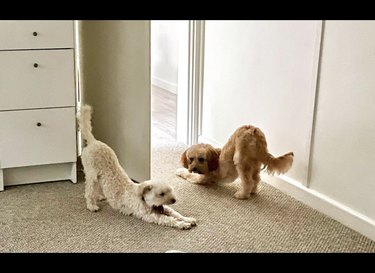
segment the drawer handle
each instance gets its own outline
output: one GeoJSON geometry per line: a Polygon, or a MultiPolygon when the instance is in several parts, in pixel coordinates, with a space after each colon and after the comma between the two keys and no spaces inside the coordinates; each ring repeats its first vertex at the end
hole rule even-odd
{"type": "Polygon", "coordinates": [[[39,34],[37,32],[33,32],[33,36],[37,36],[39,34]]]}
{"type": "Polygon", "coordinates": [[[42,125],[39,121],[37,124],[38,128],[39,127],[42,125]]]}
{"type": "Polygon", "coordinates": [[[37,68],[38,66],[38,64],[36,63],[34,63],[34,67],[37,68]]]}

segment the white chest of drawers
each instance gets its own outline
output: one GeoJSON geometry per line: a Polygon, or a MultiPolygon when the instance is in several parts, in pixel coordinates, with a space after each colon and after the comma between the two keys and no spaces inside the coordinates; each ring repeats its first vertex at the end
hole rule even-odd
{"type": "Polygon", "coordinates": [[[4,186],[61,180],[70,180],[76,183],[77,136],[76,131],[76,100],[77,92],[75,74],[74,21],[0,21],[0,75],[0,190],[4,190],[4,186]]]}

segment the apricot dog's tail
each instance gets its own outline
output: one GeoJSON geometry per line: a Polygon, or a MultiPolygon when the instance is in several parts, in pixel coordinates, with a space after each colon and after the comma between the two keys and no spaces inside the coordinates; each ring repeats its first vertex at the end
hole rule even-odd
{"type": "Polygon", "coordinates": [[[266,168],[266,172],[270,174],[283,174],[287,172],[291,167],[293,163],[294,154],[291,152],[278,157],[275,157],[269,153],[266,154],[264,158],[263,164],[264,164],[266,168]]]}
{"type": "Polygon", "coordinates": [[[278,157],[274,157],[273,155],[269,153],[267,147],[267,143],[264,134],[257,127],[254,131],[255,136],[257,137],[258,143],[258,155],[260,160],[263,164],[267,173],[272,174],[270,175],[277,174],[283,174],[287,172],[292,166],[294,158],[293,152],[290,152],[278,157]]]}
{"type": "Polygon", "coordinates": [[[77,117],[78,122],[82,135],[83,139],[87,141],[87,145],[88,144],[96,139],[95,138],[92,133],[91,117],[93,111],[91,106],[86,104],[82,106],[79,113],[77,117]]]}

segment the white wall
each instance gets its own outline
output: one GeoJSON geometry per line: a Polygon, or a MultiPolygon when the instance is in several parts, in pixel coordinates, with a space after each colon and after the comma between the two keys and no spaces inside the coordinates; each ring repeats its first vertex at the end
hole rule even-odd
{"type": "Polygon", "coordinates": [[[178,42],[179,34],[183,21],[176,21],[172,20],[164,21],[159,21],[153,20],[151,23],[151,70],[152,84],[153,84],[177,94],[178,72],[178,42]]]}
{"type": "Polygon", "coordinates": [[[317,105],[316,121],[312,154],[312,163],[310,187],[311,188],[338,201],[368,217],[375,220],[375,179],[374,175],[375,167],[375,73],[375,21],[327,21],[325,27],[318,98],[317,105]]]}
{"type": "Polygon", "coordinates": [[[150,137],[151,109],[150,100],[150,21],[134,20],[81,20],[79,24],[79,43],[82,92],[82,103],[87,103],[93,106],[93,132],[96,138],[108,144],[115,152],[130,177],[138,181],[142,181],[150,178],[151,170],[150,160],[151,156],[150,137]]]}
{"type": "Polygon", "coordinates": [[[267,137],[270,152],[276,155],[280,155],[293,150],[295,156],[295,164],[289,175],[294,179],[305,183],[307,178],[310,142],[314,100],[314,91],[311,86],[314,79],[314,59],[317,27],[318,23],[313,21],[206,21],[203,109],[202,124],[202,132],[203,140],[211,140],[221,145],[225,143],[236,128],[244,124],[252,124],[261,128],[267,137]]]}
{"type": "Polygon", "coordinates": [[[270,152],[276,156],[292,150],[295,154],[295,163],[291,171],[284,176],[273,178],[264,177],[265,181],[369,237],[375,241],[375,185],[373,175],[375,168],[375,91],[375,53],[375,21],[327,21],[323,30],[322,51],[320,52],[320,37],[322,22],[316,21],[206,21],[205,58],[202,128],[201,141],[219,145],[223,145],[234,130],[240,125],[249,123],[258,126],[264,131],[268,141],[270,152]],[[317,78],[318,65],[320,65],[320,74],[317,78]]]}

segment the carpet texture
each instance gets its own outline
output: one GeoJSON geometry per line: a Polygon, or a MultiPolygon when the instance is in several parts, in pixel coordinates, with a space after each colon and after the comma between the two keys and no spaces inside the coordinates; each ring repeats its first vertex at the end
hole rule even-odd
{"type": "Polygon", "coordinates": [[[0,192],[0,252],[165,252],[169,251],[184,252],[341,252],[375,252],[375,242],[346,227],[263,182],[260,185],[259,193],[248,200],[237,200],[232,196],[239,186],[237,182],[227,185],[207,187],[191,184],[174,175],[175,170],[179,165],[179,157],[185,146],[177,144],[154,147],[152,158],[152,177],[156,180],[167,180],[176,189],[177,203],[171,206],[184,215],[194,217],[198,220],[197,226],[190,230],[179,230],[147,223],[130,216],[124,216],[110,208],[105,202],[101,202],[102,209],[96,213],[88,211],[85,206],[84,193],[84,183],[82,177],[76,185],[66,181],[6,187],[4,192],[0,192]]]}

